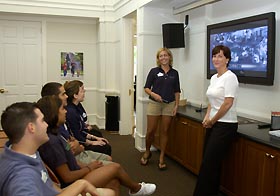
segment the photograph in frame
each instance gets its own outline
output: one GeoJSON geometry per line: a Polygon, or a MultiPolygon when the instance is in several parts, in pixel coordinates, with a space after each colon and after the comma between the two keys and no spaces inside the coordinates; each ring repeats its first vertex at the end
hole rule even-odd
{"type": "Polygon", "coordinates": [[[83,79],[84,72],[83,57],[83,53],[81,52],[61,52],[61,71],[60,76],[61,74],[61,79],[68,79],[66,80],[73,79],[83,79]]]}

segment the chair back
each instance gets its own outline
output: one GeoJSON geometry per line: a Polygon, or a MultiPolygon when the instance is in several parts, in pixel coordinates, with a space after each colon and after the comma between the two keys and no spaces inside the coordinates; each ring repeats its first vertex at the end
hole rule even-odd
{"type": "Polygon", "coordinates": [[[61,184],[59,180],[53,171],[49,168],[47,164],[44,163],[45,166],[48,172],[49,176],[54,183],[56,183],[60,188],[61,184]]]}
{"type": "Polygon", "coordinates": [[[4,151],[4,147],[6,142],[8,141],[8,137],[7,136],[3,130],[0,130],[0,153],[4,151]]]}

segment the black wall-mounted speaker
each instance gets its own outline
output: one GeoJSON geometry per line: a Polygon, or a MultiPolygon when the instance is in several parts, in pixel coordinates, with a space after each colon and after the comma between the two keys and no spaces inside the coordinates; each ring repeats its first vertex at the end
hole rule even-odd
{"type": "Polygon", "coordinates": [[[169,24],[164,24],[162,25],[163,41],[163,46],[167,48],[183,48],[185,47],[184,34],[184,23],[167,23],[169,24]]]}

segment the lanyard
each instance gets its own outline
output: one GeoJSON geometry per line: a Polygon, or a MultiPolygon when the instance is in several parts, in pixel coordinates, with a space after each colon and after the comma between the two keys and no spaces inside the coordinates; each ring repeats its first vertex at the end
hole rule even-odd
{"type": "Polygon", "coordinates": [[[65,144],[65,148],[68,152],[71,148],[71,147],[68,141],[69,140],[65,140],[67,139],[65,138],[61,135],[59,136],[65,141],[66,145],[65,144]]]}

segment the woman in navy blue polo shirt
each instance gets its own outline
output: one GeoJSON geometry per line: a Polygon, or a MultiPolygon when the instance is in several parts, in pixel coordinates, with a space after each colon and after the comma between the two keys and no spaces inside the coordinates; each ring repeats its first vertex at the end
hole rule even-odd
{"type": "Polygon", "coordinates": [[[86,114],[84,109],[81,103],[84,99],[85,95],[85,91],[83,82],[78,80],[73,80],[65,83],[64,86],[65,90],[68,97],[67,100],[67,112],[66,116],[67,120],[66,121],[75,138],[85,147],[85,150],[90,150],[96,152],[102,153],[111,156],[111,147],[107,139],[93,135],[88,132],[88,126],[86,120],[86,114]]]}
{"type": "Polygon", "coordinates": [[[176,114],[179,102],[180,94],[180,90],[179,75],[177,71],[172,68],[173,58],[172,54],[170,50],[166,48],[162,48],[158,50],[156,57],[157,67],[151,69],[147,77],[146,83],[144,87],[145,91],[149,96],[150,101],[148,105],[147,114],[147,122],[146,145],[146,150],[141,159],[141,165],[147,165],[149,160],[151,156],[150,148],[153,141],[155,132],[156,132],[159,120],[161,120],[160,146],[161,150],[158,166],[160,170],[165,170],[167,167],[164,161],[164,156],[168,138],[167,132],[172,121],[172,117],[176,114]]]}

